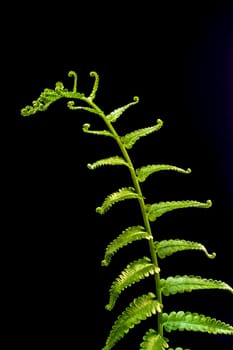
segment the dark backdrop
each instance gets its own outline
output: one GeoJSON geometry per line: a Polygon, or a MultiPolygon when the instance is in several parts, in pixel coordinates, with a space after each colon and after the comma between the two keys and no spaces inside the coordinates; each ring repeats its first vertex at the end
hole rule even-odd
{"type": "MultiPolygon", "coordinates": [[[[15,29],[9,33],[10,50],[4,56],[12,62],[8,80],[10,84],[10,104],[2,120],[4,169],[3,196],[3,236],[7,238],[3,246],[4,254],[3,270],[7,278],[6,321],[9,349],[15,343],[27,349],[48,348],[76,349],[80,347],[100,350],[118,311],[107,312],[104,307],[108,299],[108,290],[114,278],[127,263],[142,254],[148,254],[146,247],[136,244],[119,253],[107,269],[100,266],[106,245],[127,226],[141,223],[137,205],[131,201],[117,205],[103,216],[96,215],[95,209],[107,195],[120,187],[131,185],[127,174],[120,168],[99,169],[93,172],[87,169],[86,164],[119,152],[111,140],[84,134],[81,127],[86,121],[101,129],[103,125],[92,115],[67,111],[65,101],[59,101],[46,112],[27,118],[20,117],[20,109],[36,98],[45,87],[53,88],[56,81],[62,81],[70,89],[73,81],[66,75],[70,69],[78,73],[78,88],[87,95],[93,84],[88,72],[95,70],[100,74],[100,84],[96,100],[103,110],[108,112],[131,101],[134,95],[140,96],[140,103],[126,112],[117,123],[119,133],[154,124],[157,118],[163,119],[165,125],[159,132],[139,141],[130,153],[136,166],[162,162],[192,169],[192,174],[187,176],[172,173],[154,175],[142,186],[149,201],[192,199],[203,201],[210,198],[214,206],[207,210],[187,209],[168,214],[152,225],[156,239],[179,238],[199,241],[218,254],[215,260],[209,260],[201,253],[181,254],[161,262],[162,273],[166,276],[177,274],[194,274],[222,280],[232,285],[232,249],[231,245],[233,197],[233,139],[232,94],[233,6],[224,1],[196,1],[182,2],[156,1],[149,5],[131,3],[91,4],[83,5],[66,3],[50,5],[44,4],[15,8],[19,16],[13,20],[9,13],[9,19],[15,29]]],[[[164,298],[164,305],[167,311],[184,309],[210,315],[232,324],[232,296],[227,291],[208,291],[164,298]]],[[[170,335],[174,342],[171,346],[182,346],[194,349],[232,349],[232,337],[177,332],[170,335]]],[[[117,345],[115,349],[137,349],[145,330],[154,324],[150,322],[137,327],[117,345]]],[[[119,300],[119,310],[126,305],[131,297],[144,290],[143,286],[135,286],[119,300]]]]}

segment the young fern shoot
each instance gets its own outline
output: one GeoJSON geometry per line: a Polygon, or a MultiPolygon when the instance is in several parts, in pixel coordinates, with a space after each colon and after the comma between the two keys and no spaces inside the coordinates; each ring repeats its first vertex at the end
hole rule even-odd
{"type": "MultiPolygon", "coordinates": [[[[233,288],[225,282],[191,275],[179,275],[163,278],[160,268],[160,260],[176,253],[188,250],[200,250],[210,259],[215,258],[215,253],[210,254],[204,245],[199,242],[190,241],[182,239],[159,240],[154,234],[151,225],[163,215],[174,210],[188,208],[210,208],[213,203],[209,199],[203,202],[197,200],[167,201],[148,203],[142,191],[142,185],[150,175],[163,171],[173,171],[183,174],[190,174],[191,168],[183,169],[174,165],[166,164],[151,164],[135,168],[130,152],[136,142],[142,138],[160,130],[164,122],[159,118],[154,125],[131,131],[124,135],[120,135],[115,126],[118,120],[126,110],[140,102],[136,95],[131,102],[114,110],[107,114],[96,104],[95,99],[99,83],[99,75],[93,71],[89,75],[95,79],[91,93],[87,96],[77,91],[77,74],[71,70],[68,75],[74,79],[73,90],[65,89],[61,82],[57,82],[54,89],[45,89],[37,100],[33,101],[32,106],[27,106],[21,110],[22,116],[28,116],[47,109],[53,103],[62,98],[68,99],[67,107],[73,111],[84,110],[102,119],[104,130],[92,130],[90,124],[83,124],[83,133],[113,138],[118,146],[119,154],[104,158],[87,165],[90,170],[95,170],[104,166],[123,166],[128,170],[131,180],[131,186],[119,188],[104,198],[101,204],[96,208],[96,212],[102,215],[112,209],[117,203],[131,199],[136,200],[139,204],[141,216],[141,225],[127,227],[112,241],[106,246],[101,266],[108,266],[116,253],[121,249],[139,240],[146,240],[148,244],[148,256],[144,256],[130,262],[116,278],[112,283],[109,290],[109,299],[106,309],[112,310],[123,292],[132,285],[152,277],[154,281],[154,290],[145,290],[145,294],[135,297],[114,322],[103,346],[102,350],[110,350],[136,326],[150,317],[156,317],[155,328],[149,328],[139,343],[139,350],[158,350],[173,349],[170,345],[169,333],[173,331],[196,331],[217,334],[233,335],[233,326],[209,316],[189,311],[168,311],[164,302],[164,296],[207,289],[219,289],[233,293],[233,288]]],[[[182,350],[178,343],[176,349],[182,350]]]]}

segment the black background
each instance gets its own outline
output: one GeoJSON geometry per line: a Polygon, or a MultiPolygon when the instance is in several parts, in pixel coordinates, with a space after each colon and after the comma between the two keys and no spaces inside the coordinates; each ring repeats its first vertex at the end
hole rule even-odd
{"type": "MultiPolygon", "coordinates": [[[[115,257],[108,269],[100,266],[106,245],[126,227],[141,223],[137,204],[132,201],[117,205],[103,216],[96,214],[95,209],[107,195],[121,187],[130,185],[130,178],[123,168],[101,168],[93,172],[87,169],[86,164],[107,156],[118,154],[118,149],[110,139],[83,134],[82,123],[89,122],[94,128],[103,128],[101,122],[93,115],[68,111],[65,101],[59,101],[47,111],[24,119],[19,110],[38,97],[45,87],[53,88],[56,81],[63,81],[66,87],[72,88],[72,80],[67,76],[69,69],[78,72],[78,90],[87,94],[91,91],[92,79],[88,73],[94,69],[101,76],[96,101],[106,113],[131,101],[134,95],[140,96],[140,103],[126,112],[115,125],[120,134],[154,124],[157,118],[163,119],[164,127],[158,132],[138,142],[130,153],[136,167],[151,163],[166,163],[192,169],[192,175],[183,175],[174,173],[153,175],[142,187],[148,201],[193,199],[204,201],[210,198],[214,206],[209,210],[193,209],[182,210],[166,215],[151,226],[157,239],[180,238],[198,241],[204,244],[209,252],[216,251],[217,259],[209,260],[200,252],[179,254],[160,262],[163,276],[178,274],[190,274],[222,280],[232,285],[232,258],[231,235],[233,226],[232,215],[232,132],[229,121],[224,116],[228,113],[225,96],[226,88],[224,61],[219,51],[225,42],[232,42],[232,5],[222,1],[161,2],[147,4],[113,3],[80,5],[67,3],[18,8],[19,16],[13,20],[9,13],[10,22],[15,28],[8,36],[9,49],[3,57],[11,61],[11,70],[7,71],[10,103],[2,119],[3,135],[4,179],[2,183],[3,196],[3,236],[7,238],[4,244],[3,270],[6,275],[6,325],[8,344],[6,349],[16,345],[26,349],[49,348],[72,349],[80,348],[101,350],[112,324],[118,314],[133,297],[151,287],[149,280],[139,286],[134,286],[120,298],[118,308],[110,313],[103,309],[108,300],[108,290],[114,278],[129,261],[149,253],[144,243],[125,248],[115,257]],[[221,124],[218,117],[221,113],[221,124]]],[[[165,311],[184,309],[206,314],[232,324],[232,294],[222,291],[208,291],[164,298],[165,311]]],[[[180,346],[196,349],[232,349],[232,337],[176,332],[169,335],[173,347],[180,346]]],[[[116,345],[116,349],[136,349],[148,327],[153,327],[153,319],[137,327],[116,345]]]]}

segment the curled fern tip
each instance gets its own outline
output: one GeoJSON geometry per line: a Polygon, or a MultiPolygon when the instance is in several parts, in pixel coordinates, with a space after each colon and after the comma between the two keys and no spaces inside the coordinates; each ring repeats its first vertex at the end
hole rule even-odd
{"type": "Polygon", "coordinates": [[[76,92],[77,90],[77,81],[78,77],[76,72],[72,70],[68,72],[68,77],[74,77],[74,81],[73,92],[76,92]]]}

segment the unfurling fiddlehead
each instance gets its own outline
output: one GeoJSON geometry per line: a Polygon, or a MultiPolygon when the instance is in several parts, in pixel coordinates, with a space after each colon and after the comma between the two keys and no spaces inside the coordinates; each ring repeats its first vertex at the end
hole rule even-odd
{"type": "MultiPolygon", "coordinates": [[[[180,239],[160,240],[154,236],[151,226],[151,222],[157,221],[160,217],[168,212],[178,209],[191,208],[209,208],[212,204],[211,199],[204,202],[192,200],[157,202],[152,204],[148,203],[143,193],[141,186],[149,176],[161,171],[173,171],[183,174],[191,174],[191,168],[183,169],[175,165],[161,164],[151,164],[135,169],[129,152],[138,140],[159,130],[163,126],[163,122],[160,118],[155,125],[131,131],[124,135],[118,134],[114,125],[121,116],[128,109],[139,102],[139,98],[135,96],[132,102],[118,108],[107,114],[94,102],[99,84],[99,75],[94,71],[89,74],[94,78],[93,88],[88,96],[77,91],[77,74],[71,70],[68,75],[74,78],[73,90],[65,89],[62,83],[58,82],[53,89],[45,89],[37,100],[33,101],[32,106],[27,106],[20,111],[23,116],[28,116],[47,109],[53,103],[62,98],[68,99],[67,105],[70,110],[84,110],[101,118],[105,128],[101,130],[93,130],[88,122],[83,125],[83,131],[88,134],[112,137],[118,145],[119,154],[111,156],[86,164],[91,171],[104,166],[124,166],[129,172],[132,182],[131,186],[121,188],[105,197],[101,205],[96,208],[96,212],[103,215],[117,203],[131,199],[138,201],[141,214],[141,224],[125,228],[115,239],[110,242],[106,248],[102,262],[102,266],[108,266],[114,256],[119,250],[136,241],[144,240],[148,241],[148,255],[130,262],[116,278],[110,287],[109,294],[109,301],[106,306],[106,310],[112,310],[115,306],[122,293],[136,283],[140,283],[147,278],[154,278],[154,291],[148,291],[134,299],[117,318],[112,327],[102,350],[111,350],[129,331],[149,317],[156,316],[155,329],[149,328],[144,335],[140,344],[140,350],[173,350],[169,345],[169,339],[164,336],[164,332],[170,333],[175,330],[197,331],[215,334],[233,335],[233,326],[205,315],[190,312],[178,311],[165,312],[166,307],[163,298],[179,293],[191,292],[195,290],[206,289],[219,289],[233,293],[233,289],[227,283],[217,280],[203,278],[199,276],[187,275],[179,275],[162,278],[158,259],[163,259],[176,253],[188,250],[202,250],[208,258],[214,258],[216,254],[208,252],[202,243],[180,239]]],[[[175,350],[183,350],[180,346],[175,350]]]]}

